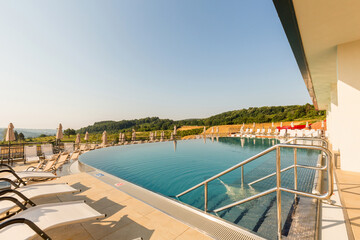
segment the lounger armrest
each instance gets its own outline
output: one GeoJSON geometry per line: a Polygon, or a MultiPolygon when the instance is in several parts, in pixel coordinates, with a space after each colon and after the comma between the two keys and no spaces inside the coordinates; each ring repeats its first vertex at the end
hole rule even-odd
{"type": "Polygon", "coordinates": [[[6,178],[0,178],[0,182],[3,181],[11,183],[10,184],[16,188],[19,188],[20,187],[19,184],[16,183],[10,179],[6,178]]]}
{"type": "Polygon", "coordinates": [[[14,170],[0,170],[0,173],[4,172],[8,172],[15,176],[16,178],[21,184],[26,185],[26,183],[18,176],[14,170]]]}
{"type": "Polygon", "coordinates": [[[7,196],[3,196],[5,197],[0,197],[0,202],[3,201],[10,201],[14,203],[20,208],[23,210],[25,210],[28,208],[18,200],[15,198],[7,196]]]}
{"type": "Polygon", "coordinates": [[[13,193],[17,195],[25,201],[24,207],[25,206],[27,206],[25,205],[30,204],[32,206],[36,206],[36,204],[24,195],[18,191],[13,189],[5,189],[0,191],[0,196],[1,196],[7,193],[13,193]]]}
{"type": "Polygon", "coordinates": [[[0,167],[5,167],[13,171],[14,171],[12,167],[6,164],[0,163],[0,167]]]}
{"type": "Polygon", "coordinates": [[[46,240],[51,240],[51,239],[44,231],[39,228],[36,224],[29,220],[24,218],[16,218],[4,222],[0,224],[0,229],[2,229],[10,225],[15,224],[23,223],[27,225],[28,226],[41,237],[46,240]]]}
{"type": "Polygon", "coordinates": [[[24,171],[34,171],[36,168],[37,167],[31,166],[29,167],[24,171]]]}

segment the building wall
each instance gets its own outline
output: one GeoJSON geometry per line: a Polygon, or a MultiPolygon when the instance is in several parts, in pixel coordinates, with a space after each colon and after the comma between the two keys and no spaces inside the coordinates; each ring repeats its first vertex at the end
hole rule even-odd
{"type": "Polygon", "coordinates": [[[355,171],[360,172],[360,90],[360,40],[339,45],[337,49],[337,64],[338,78],[336,86],[337,95],[332,99],[330,110],[328,114],[328,118],[330,122],[329,133],[329,137],[334,149],[340,151],[341,163],[341,169],[351,171],[355,171]]]}

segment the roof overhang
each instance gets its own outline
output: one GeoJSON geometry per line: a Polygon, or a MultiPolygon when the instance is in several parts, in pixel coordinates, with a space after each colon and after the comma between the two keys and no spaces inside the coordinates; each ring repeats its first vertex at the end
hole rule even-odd
{"type": "Polygon", "coordinates": [[[337,0],[272,0],[275,6],[284,29],[294,54],[304,80],[315,107],[321,110],[327,110],[331,100],[331,91],[337,83],[337,46],[342,44],[360,39],[360,1],[354,0],[341,1],[337,0]]]}

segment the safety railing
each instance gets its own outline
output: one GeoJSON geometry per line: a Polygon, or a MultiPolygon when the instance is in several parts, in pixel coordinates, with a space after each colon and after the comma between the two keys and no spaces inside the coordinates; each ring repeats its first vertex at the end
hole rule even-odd
{"type": "MultiPolygon", "coordinates": [[[[276,175],[276,187],[270,189],[257,194],[213,210],[212,212],[217,213],[222,211],[244,203],[272,193],[276,191],[277,209],[277,230],[278,238],[281,239],[282,222],[281,217],[281,191],[294,194],[321,200],[329,199],[333,192],[333,170],[331,157],[332,156],[329,150],[322,146],[291,144],[292,143],[296,143],[298,139],[294,138],[289,140],[282,144],[278,144],[269,148],[226,170],[220,173],[215,175],[200,183],[175,196],[178,198],[204,185],[204,211],[208,213],[208,183],[236,169],[241,168],[241,184],[244,185],[244,166],[249,163],[273,151],[276,151],[276,172],[252,182],[248,185],[254,184],[267,178],[276,175]],[[298,168],[303,168],[323,171],[327,170],[327,191],[322,194],[314,194],[298,190],[298,168]],[[326,163],[318,167],[314,166],[301,165],[297,163],[297,149],[309,149],[321,151],[326,163]],[[294,164],[281,170],[281,158],[280,149],[283,148],[294,148],[294,164]],[[293,168],[294,170],[294,189],[286,188],[281,186],[281,173],[293,168]]],[[[309,141],[320,141],[327,144],[326,140],[320,139],[313,139],[305,138],[309,141]]]]}
{"type": "MultiPolygon", "coordinates": [[[[315,141],[316,142],[319,143],[320,141],[321,146],[327,149],[328,147],[328,141],[324,139],[318,138],[311,138],[313,139],[305,138],[293,138],[286,142],[288,144],[296,144],[300,141],[304,141],[311,142],[310,146],[313,146],[315,141]]],[[[304,168],[314,169],[314,167],[301,165],[297,164],[297,150],[298,149],[294,148],[294,164],[283,169],[282,168],[280,172],[284,172],[291,169],[299,167],[304,168]]],[[[250,186],[254,184],[258,183],[271,177],[275,175],[276,175],[276,171],[263,177],[253,181],[247,184],[250,186]]],[[[294,174],[295,184],[297,184],[297,171],[294,171],[294,174]]],[[[327,170],[325,169],[316,169],[319,170],[327,170]]],[[[296,188],[298,187],[296,186],[295,186],[296,188]]],[[[315,144],[318,145],[320,144],[315,144]]]]}

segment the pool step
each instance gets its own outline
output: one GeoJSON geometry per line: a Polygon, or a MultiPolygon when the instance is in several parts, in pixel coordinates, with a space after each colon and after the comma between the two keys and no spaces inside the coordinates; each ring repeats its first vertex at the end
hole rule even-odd
{"type": "MultiPolygon", "coordinates": [[[[221,217],[238,225],[254,232],[258,234],[263,237],[270,239],[277,239],[276,227],[277,229],[277,215],[276,198],[275,194],[271,194],[262,198],[254,200],[248,203],[246,207],[235,207],[229,210],[223,212],[221,217]],[[258,207],[263,206],[265,207],[258,207]]],[[[293,203],[282,206],[282,211],[283,235],[287,236],[290,229],[293,217],[297,207],[297,202],[293,200],[293,203]]],[[[288,202],[291,201],[291,196],[282,196],[284,200],[288,202]]]]}
{"type": "MultiPolygon", "coordinates": [[[[220,212],[218,216],[256,233],[259,235],[268,239],[277,239],[277,217],[276,194],[272,194],[265,196],[220,212]]],[[[237,195],[229,195],[229,191],[223,194],[212,193],[209,197],[209,209],[212,210],[224,206],[228,204],[248,197],[276,186],[276,177],[274,176],[256,184],[250,188],[246,185],[241,189],[241,178],[231,184],[226,185],[223,183],[225,187],[229,187],[236,188],[237,195]],[[244,191],[238,191],[242,189],[244,191]]],[[[297,205],[298,201],[294,201],[294,195],[282,192],[282,234],[285,239],[291,231],[291,227],[294,218],[294,214],[297,214],[297,205]]],[[[249,172],[245,176],[245,184],[274,172],[274,166],[272,161],[269,161],[249,172]]],[[[313,175],[312,170],[298,168],[298,182],[299,190],[311,192],[313,184],[313,175]]],[[[293,170],[290,170],[281,174],[281,180],[282,186],[292,188],[294,184],[293,170]]],[[[204,198],[195,201],[203,207],[204,198]]],[[[292,239],[297,236],[290,233],[292,239]]],[[[284,165],[281,168],[288,167],[284,165]]]]}

